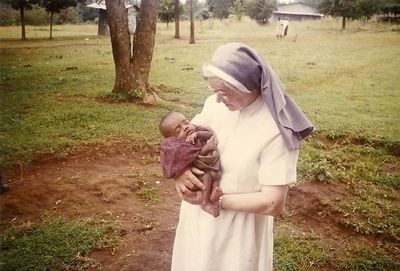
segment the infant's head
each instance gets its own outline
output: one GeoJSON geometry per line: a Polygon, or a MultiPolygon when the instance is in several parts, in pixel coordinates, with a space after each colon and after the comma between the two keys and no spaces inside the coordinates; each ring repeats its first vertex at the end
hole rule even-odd
{"type": "Polygon", "coordinates": [[[159,127],[161,134],[165,137],[169,137],[174,136],[177,138],[182,139],[186,139],[187,136],[192,133],[195,129],[194,125],[189,122],[183,114],[176,112],[169,112],[162,118],[160,122],[159,127]]]}

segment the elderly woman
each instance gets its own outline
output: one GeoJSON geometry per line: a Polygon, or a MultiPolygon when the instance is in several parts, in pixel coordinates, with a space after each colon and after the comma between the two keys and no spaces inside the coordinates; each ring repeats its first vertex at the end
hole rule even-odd
{"type": "Polygon", "coordinates": [[[188,170],[175,179],[176,189],[182,200],[179,220],[173,250],[172,271],[272,271],[273,233],[273,217],[283,212],[288,190],[288,185],[296,181],[296,168],[299,152],[300,140],[313,132],[313,126],[293,101],[285,94],[284,87],[275,73],[257,52],[247,46],[237,43],[229,43],[219,47],[215,52],[210,63],[204,66],[204,74],[214,94],[207,99],[201,113],[195,116],[192,122],[198,125],[207,126],[214,130],[218,138],[218,144],[223,172],[220,185],[224,194],[214,203],[221,211],[220,217],[215,218],[201,211],[198,204],[201,203],[201,193],[192,191],[196,186],[204,190],[203,185],[196,176],[202,173],[188,170]]]}

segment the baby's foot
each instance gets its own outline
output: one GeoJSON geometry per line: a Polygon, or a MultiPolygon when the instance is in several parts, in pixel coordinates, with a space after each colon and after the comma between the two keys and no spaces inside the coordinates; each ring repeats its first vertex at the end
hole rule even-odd
{"type": "Polygon", "coordinates": [[[215,188],[212,192],[210,198],[211,202],[215,202],[215,201],[219,200],[219,199],[223,194],[223,192],[221,188],[219,187],[215,187],[215,188]]]}
{"type": "Polygon", "coordinates": [[[219,216],[220,212],[219,212],[218,208],[211,204],[205,204],[207,205],[203,205],[202,208],[205,211],[209,213],[215,217],[219,216]]]}

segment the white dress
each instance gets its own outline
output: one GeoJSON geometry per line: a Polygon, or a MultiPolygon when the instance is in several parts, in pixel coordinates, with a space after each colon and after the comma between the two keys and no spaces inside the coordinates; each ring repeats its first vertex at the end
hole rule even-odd
{"type": "MultiPolygon", "coordinates": [[[[293,183],[296,179],[296,167],[299,151],[287,151],[275,122],[266,106],[260,97],[243,111],[229,111],[222,102],[217,104],[215,94],[207,99],[202,112],[191,121],[196,124],[210,127],[217,135],[223,173],[221,181],[221,188],[225,194],[261,191],[261,185],[281,185],[293,183]]],[[[220,215],[216,218],[205,212],[197,205],[192,205],[186,202],[182,202],[173,250],[172,271],[272,271],[273,231],[273,217],[243,212],[222,210],[220,215]]]]}

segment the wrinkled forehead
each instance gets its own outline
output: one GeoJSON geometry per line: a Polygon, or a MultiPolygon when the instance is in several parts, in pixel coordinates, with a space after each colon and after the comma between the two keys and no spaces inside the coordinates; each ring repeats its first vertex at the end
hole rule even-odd
{"type": "Polygon", "coordinates": [[[207,78],[210,90],[214,92],[243,92],[239,90],[234,86],[230,84],[224,80],[219,77],[212,76],[207,78]]]}

